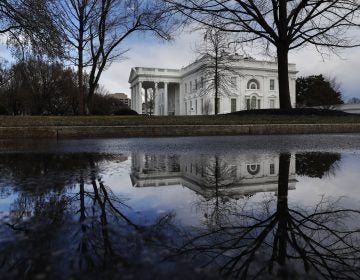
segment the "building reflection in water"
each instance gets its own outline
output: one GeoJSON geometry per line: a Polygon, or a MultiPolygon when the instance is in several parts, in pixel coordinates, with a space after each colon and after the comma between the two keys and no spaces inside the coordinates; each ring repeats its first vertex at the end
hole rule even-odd
{"type": "MultiPolygon", "coordinates": [[[[341,198],[332,199],[325,196],[315,205],[289,203],[289,190],[295,190],[296,176],[322,178],[335,173],[341,158],[340,154],[318,153],[268,155],[173,155],[134,153],[132,157],[131,179],[133,186],[143,190],[147,187],[157,188],[151,195],[160,199],[163,186],[183,185],[199,194],[196,198],[199,217],[205,223],[188,227],[177,220],[176,210],[162,211],[153,223],[146,222],[146,208],[143,214],[129,203],[129,198],[113,191],[114,187],[109,180],[107,166],[126,160],[126,156],[115,156],[91,154],[59,155],[0,155],[0,187],[4,187],[3,198],[11,200],[7,215],[0,228],[0,279],[121,279],[124,275],[134,279],[143,278],[145,273],[151,279],[205,279],[209,278],[276,279],[360,279],[360,241],[359,231],[360,211],[341,204],[341,198]],[[251,197],[258,192],[268,192],[263,196],[251,197]]],[[[179,187],[176,194],[182,198],[183,192],[179,187]]]]}
{"type": "MultiPolygon", "coordinates": [[[[259,192],[276,192],[278,188],[279,162],[279,156],[270,154],[226,156],[210,155],[177,155],[155,154],[133,153],[132,158],[131,179],[134,187],[153,187],[179,185],[186,187],[207,198],[213,197],[214,192],[230,198],[238,199],[245,196],[249,196],[259,192]]],[[[294,155],[290,158],[289,177],[289,190],[295,189],[296,180],[295,159],[294,155]]]]}

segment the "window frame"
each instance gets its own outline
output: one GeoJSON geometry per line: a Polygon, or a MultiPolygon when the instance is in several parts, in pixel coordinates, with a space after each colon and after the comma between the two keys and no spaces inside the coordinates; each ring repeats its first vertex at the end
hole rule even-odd
{"type": "Polygon", "coordinates": [[[270,79],[270,91],[275,91],[275,79],[270,79]]]}

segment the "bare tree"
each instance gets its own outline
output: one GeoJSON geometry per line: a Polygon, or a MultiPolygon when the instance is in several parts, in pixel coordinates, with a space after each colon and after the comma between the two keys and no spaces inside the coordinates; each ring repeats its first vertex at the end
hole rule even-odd
{"type": "Polygon", "coordinates": [[[166,14],[159,4],[153,1],[148,1],[144,2],[136,0],[103,0],[99,1],[93,0],[70,0],[58,1],[58,10],[62,11],[61,24],[66,35],[68,45],[72,48],[68,54],[68,59],[76,65],[78,71],[79,103],[81,109],[81,113],[84,113],[85,108],[91,101],[103,71],[114,61],[123,57],[127,50],[120,48],[125,39],[135,32],[144,31],[150,31],[162,38],[169,39],[169,30],[166,19],[166,14]],[[87,69],[89,74],[86,86],[84,83],[84,72],[87,69]]]}
{"type": "Polygon", "coordinates": [[[60,55],[63,51],[61,43],[61,34],[57,28],[53,19],[55,17],[52,11],[53,6],[51,0],[0,0],[0,34],[5,35],[10,45],[16,47],[23,56],[26,46],[30,45],[33,52],[56,56],[60,55]]]}
{"type": "Polygon", "coordinates": [[[155,106],[155,91],[152,89],[151,89],[146,93],[147,95],[147,105],[145,102],[145,106],[147,106],[147,109],[150,116],[154,114],[155,106]]]}
{"type": "Polygon", "coordinates": [[[207,27],[204,31],[203,43],[197,46],[196,50],[199,55],[202,66],[200,70],[202,73],[202,77],[200,83],[200,95],[203,96],[213,93],[214,95],[214,101],[215,115],[219,114],[219,103],[220,97],[233,95],[236,87],[236,79],[239,73],[234,70],[234,68],[236,61],[236,56],[230,52],[230,45],[233,43],[228,33],[226,33],[218,29],[211,27],[207,27]]]}
{"type": "Polygon", "coordinates": [[[257,41],[264,45],[268,52],[274,46],[277,55],[279,84],[280,108],[285,109],[291,108],[288,71],[288,53],[292,50],[309,45],[314,45],[320,52],[324,49],[334,51],[338,48],[347,48],[359,46],[359,42],[350,35],[359,27],[360,3],[356,0],[325,0],[321,1],[315,0],[237,0],[233,1],[221,0],[163,0],[169,3],[179,12],[198,23],[217,28],[221,30],[238,34],[238,42],[246,43],[257,41]]]}

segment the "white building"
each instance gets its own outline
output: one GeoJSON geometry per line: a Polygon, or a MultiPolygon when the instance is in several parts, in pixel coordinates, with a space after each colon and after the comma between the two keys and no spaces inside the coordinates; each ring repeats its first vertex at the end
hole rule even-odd
{"type": "MultiPolygon", "coordinates": [[[[202,76],[202,72],[204,61],[201,59],[181,69],[169,69],[137,67],[131,69],[129,80],[131,91],[132,109],[142,114],[142,103],[149,104],[150,95],[153,99],[154,109],[154,115],[202,115],[206,113],[204,109],[206,105],[210,110],[209,114],[214,114],[214,92],[209,92],[203,95],[204,80],[202,76]]],[[[233,89],[231,93],[223,96],[219,96],[219,113],[229,113],[235,111],[250,109],[279,108],[279,99],[277,66],[277,62],[260,61],[238,55],[235,54],[234,73],[231,79],[233,89]]],[[[289,76],[291,103],[295,108],[296,100],[296,64],[289,64],[289,76]]],[[[149,111],[149,106],[145,106],[145,114],[149,111]]]]}
{"type": "MultiPolygon", "coordinates": [[[[279,155],[275,154],[271,154],[247,155],[243,154],[224,157],[220,157],[213,155],[203,155],[199,156],[183,155],[149,154],[138,152],[131,155],[132,163],[131,179],[134,187],[167,187],[177,185],[181,185],[205,197],[209,197],[213,196],[215,191],[221,196],[230,197],[237,199],[242,197],[260,192],[277,192],[278,188],[279,172],[279,155]]],[[[295,155],[292,155],[290,161],[288,186],[289,190],[295,189],[296,181],[296,172],[295,155]]]]}

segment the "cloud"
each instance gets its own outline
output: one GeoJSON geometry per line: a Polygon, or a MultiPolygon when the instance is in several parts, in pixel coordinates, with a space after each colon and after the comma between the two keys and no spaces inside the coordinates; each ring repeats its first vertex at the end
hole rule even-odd
{"type": "Polygon", "coordinates": [[[360,81],[359,77],[360,61],[360,48],[349,49],[342,52],[338,55],[332,55],[324,58],[313,48],[309,47],[299,51],[295,51],[290,55],[289,60],[297,64],[297,68],[299,72],[298,76],[302,76],[318,74],[322,74],[329,77],[335,77],[340,84],[343,95],[347,98],[355,96],[360,97],[360,81]]]}
{"type": "MultiPolygon", "coordinates": [[[[127,60],[115,63],[104,73],[101,82],[110,92],[124,92],[129,94],[129,85],[127,81],[132,67],[140,66],[149,67],[180,68],[190,63],[195,59],[196,55],[193,50],[196,42],[199,40],[199,33],[182,33],[172,43],[163,43],[145,36],[138,37],[129,44],[130,49],[127,60]]],[[[360,81],[359,77],[360,61],[360,48],[346,50],[341,53],[339,57],[335,55],[323,58],[314,48],[310,47],[296,51],[292,51],[288,60],[297,64],[298,76],[303,76],[317,74],[323,74],[326,76],[335,77],[340,84],[345,98],[356,96],[360,97],[360,81]]]]}
{"type": "MultiPolygon", "coordinates": [[[[112,93],[119,92],[130,93],[128,79],[132,67],[142,66],[149,67],[180,68],[189,64],[197,57],[193,50],[200,37],[198,32],[183,32],[182,34],[178,34],[175,40],[169,43],[161,42],[149,36],[141,35],[135,37],[128,41],[126,46],[130,49],[125,60],[114,63],[103,73],[100,83],[112,93]]],[[[289,61],[297,64],[298,76],[303,76],[317,74],[323,74],[326,76],[335,77],[340,84],[342,92],[346,99],[352,97],[360,97],[360,81],[359,77],[360,63],[360,48],[356,48],[344,50],[339,56],[334,55],[324,58],[312,47],[308,47],[297,51],[292,51],[289,57],[289,61]]],[[[11,61],[11,55],[5,44],[5,39],[2,35],[0,38],[0,57],[4,57],[11,61]]]]}
{"type": "Polygon", "coordinates": [[[113,63],[107,71],[103,75],[100,82],[102,84],[111,92],[123,92],[129,94],[129,88],[128,79],[132,67],[148,67],[171,68],[180,68],[189,64],[196,58],[196,54],[193,52],[193,48],[198,37],[198,35],[194,32],[192,33],[186,32],[172,42],[165,43],[148,37],[138,38],[132,41],[129,47],[131,49],[127,54],[127,59],[119,62],[113,63]]]}

